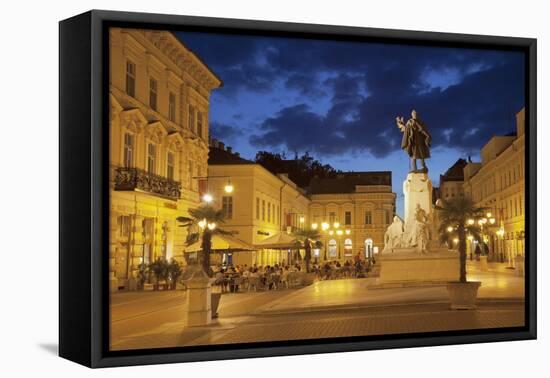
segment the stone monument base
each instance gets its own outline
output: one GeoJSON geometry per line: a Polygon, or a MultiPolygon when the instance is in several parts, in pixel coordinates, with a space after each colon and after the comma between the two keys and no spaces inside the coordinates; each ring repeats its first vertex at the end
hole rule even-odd
{"type": "Polygon", "coordinates": [[[415,248],[401,248],[395,249],[393,253],[385,253],[380,255],[377,260],[380,262],[381,267],[380,271],[379,284],[386,286],[387,284],[406,285],[416,284],[420,285],[434,283],[446,283],[450,281],[458,281],[460,272],[459,252],[442,249],[431,250],[423,254],[418,253],[415,248]]]}

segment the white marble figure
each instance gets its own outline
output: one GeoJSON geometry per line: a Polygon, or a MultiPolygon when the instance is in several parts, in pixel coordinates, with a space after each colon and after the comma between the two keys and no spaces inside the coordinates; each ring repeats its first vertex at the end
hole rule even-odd
{"type": "Polygon", "coordinates": [[[429,220],[428,215],[424,209],[418,203],[415,212],[414,221],[409,234],[407,238],[407,243],[409,247],[415,247],[419,253],[426,253],[428,246],[428,242],[430,238],[429,224],[429,220]]]}
{"type": "Polygon", "coordinates": [[[385,244],[383,252],[393,252],[394,249],[402,247],[402,242],[404,227],[404,223],[402,219],[398,216],[394,216],[393,222],[387,229],[384,236],[384,242],[385,244]]]}

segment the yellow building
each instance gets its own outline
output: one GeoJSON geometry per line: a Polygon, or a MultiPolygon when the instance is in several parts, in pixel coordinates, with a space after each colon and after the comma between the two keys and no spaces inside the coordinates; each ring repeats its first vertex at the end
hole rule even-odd
{"type": "Polygon", "coordinates": [[[309,194],[310,194],[309,216],[312,223],[317,225],[322,232],[324,249],[319,256],[320,261],[333,259],[342,260],[349,259],[356,255],[362,258],[371,257],[384,249],[384,235],[387,228],[394,218],[396,194],[392,192],[391,181],[391,172],[349,172],[340,174],[334,178],[313,178],[310,184],[309,194]]]}
{"type": "Polygon", "coordinates": [[[170,32],[112,28],[109,37],[110,54],[110,224],[111,289],[123,288],[132,290],[139,263],[150,262],[159,257],[182,259],[185,239],[185,230],[176,226],[175,217],[186,214],[189,208],[198,207],[199,201],[197,177],[207,175],[209,97],[212,90],[222,85],[220,79],[170,32]]]}
{"type": "MultiPolygon", "coordinates": [[[[297,228],[305,226],[309,200],[303,190],[299,188],[285,175],[275,175],[259,164],[242,158],[229,147],[225,147],[223,143],[212,139],[209,159],[207,192],[213,196],[212,206],[223,209],[225,214],[225,221],[221,227],[252,247],[261,241],[279,234],[291,232],[297,228]],[[232,193],[226,193],[225,187],[230,180],[233,189],[232,193]]],[[[289,262],[291,258],[289,249],[267,249],[263,248],[254,251],[233,253],[229,256],[214,256],[213,263],[225,262],[235,265],[244,264],[251,265],[255,264],[262,265],[289,262]]]]}
{"type": "Polygon", "coordinates": [[[487,235],[490,253],[489,258],[494,260],[507,261],[513,266],[515,256],[524,256],[525,251],[525,108],[516,114],[516,131],[515,135],[495,136],[481,149],[481,162],[475,163],[468,163],[464,169],[464,190],[475,202],[479,206],[486,207],[496,219],[495,225],[486,227],[483,233],[487,235]]]}

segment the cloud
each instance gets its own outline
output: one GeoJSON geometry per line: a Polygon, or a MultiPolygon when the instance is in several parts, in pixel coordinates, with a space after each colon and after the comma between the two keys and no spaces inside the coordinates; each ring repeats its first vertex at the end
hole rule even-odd
{"type": "Polygon", "coordinates": [[[214,138],[223,141],[233,141],[238,138],[243,136],[243,130],[237,126],[232,125],[224,123],[214,122],[210,122],[210,135],[214,138]]]}
{"type": "Polygon", "coordinates": [[[408,118],[411,110],[415,107],[433,135],[433,146],[450,147],[464,152],[477,151],[494,134],[503,134],[513,127],[513,114],[523,106],[523,77],[517,73],[523,73],[522,62],[500,65],[492,69],[468,74],[463,78],[462,83],[449,86],[444,90],[437,88],[421,93],[416,92],[412,85],[416,77],[398,67],[387,71],[388,80],[382,80],[378,77],[342,75],[330,80],[333,96],[330,109],[325,115],[315,113],[305,104],[287,107],[260,123],[256,129],[264,132],[250,137],[250,143],[255,147],[281,146],[293,151],[309,151],[328,156],[350,153],[367,152],[376,157],[384,157],[399,148],[401,135],[395,124],[395,117],[400,114],[408,118]],[[360,89],[362,82],[366,82],[370,95],[362,95],[360,89]]]}
{"type": "MultiPolygon", "coordinates": [[[[466,153],[478,150],[494,134],[503,134],[514,129],[514,113],[525,105],[524,59],[522,53],[506,51],[386,44],[195,33],[177,34],[221,77],[226,85],[215,93],[235,100],[236,107],[223,119],[230,119],[235,113],[247,117],[252,106],[263,111],[261,117],[254,121],[254,128],[248,142],[251,148],[285,148],[292,151],[309,151],[328,156],[369,153],[376,157],[383,157],[400,148],[401,135],[395,124],[395,117],[399,114],[408,118],[414,107],[428,126],[433,137],[433,146],[454,148],[466,153]],[[239,102],[239,97],[254,100],[239,102]]],[[[237,128],[227,124],[212,122],[212,134],[220,138],[242,137],[237,128]]]]}

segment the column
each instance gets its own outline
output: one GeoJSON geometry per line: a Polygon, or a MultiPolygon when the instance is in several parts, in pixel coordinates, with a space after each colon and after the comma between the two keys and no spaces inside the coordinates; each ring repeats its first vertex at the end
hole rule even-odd
{"type": "Polygon", "coordinates": [[[132,225],[129,249],[129,261],[128,286],[129,290],[138,290],[139,266],[142,262],[143,252],[143,224],[142,224],[144,217],[136,214],[132,216],[132,225]]]}

